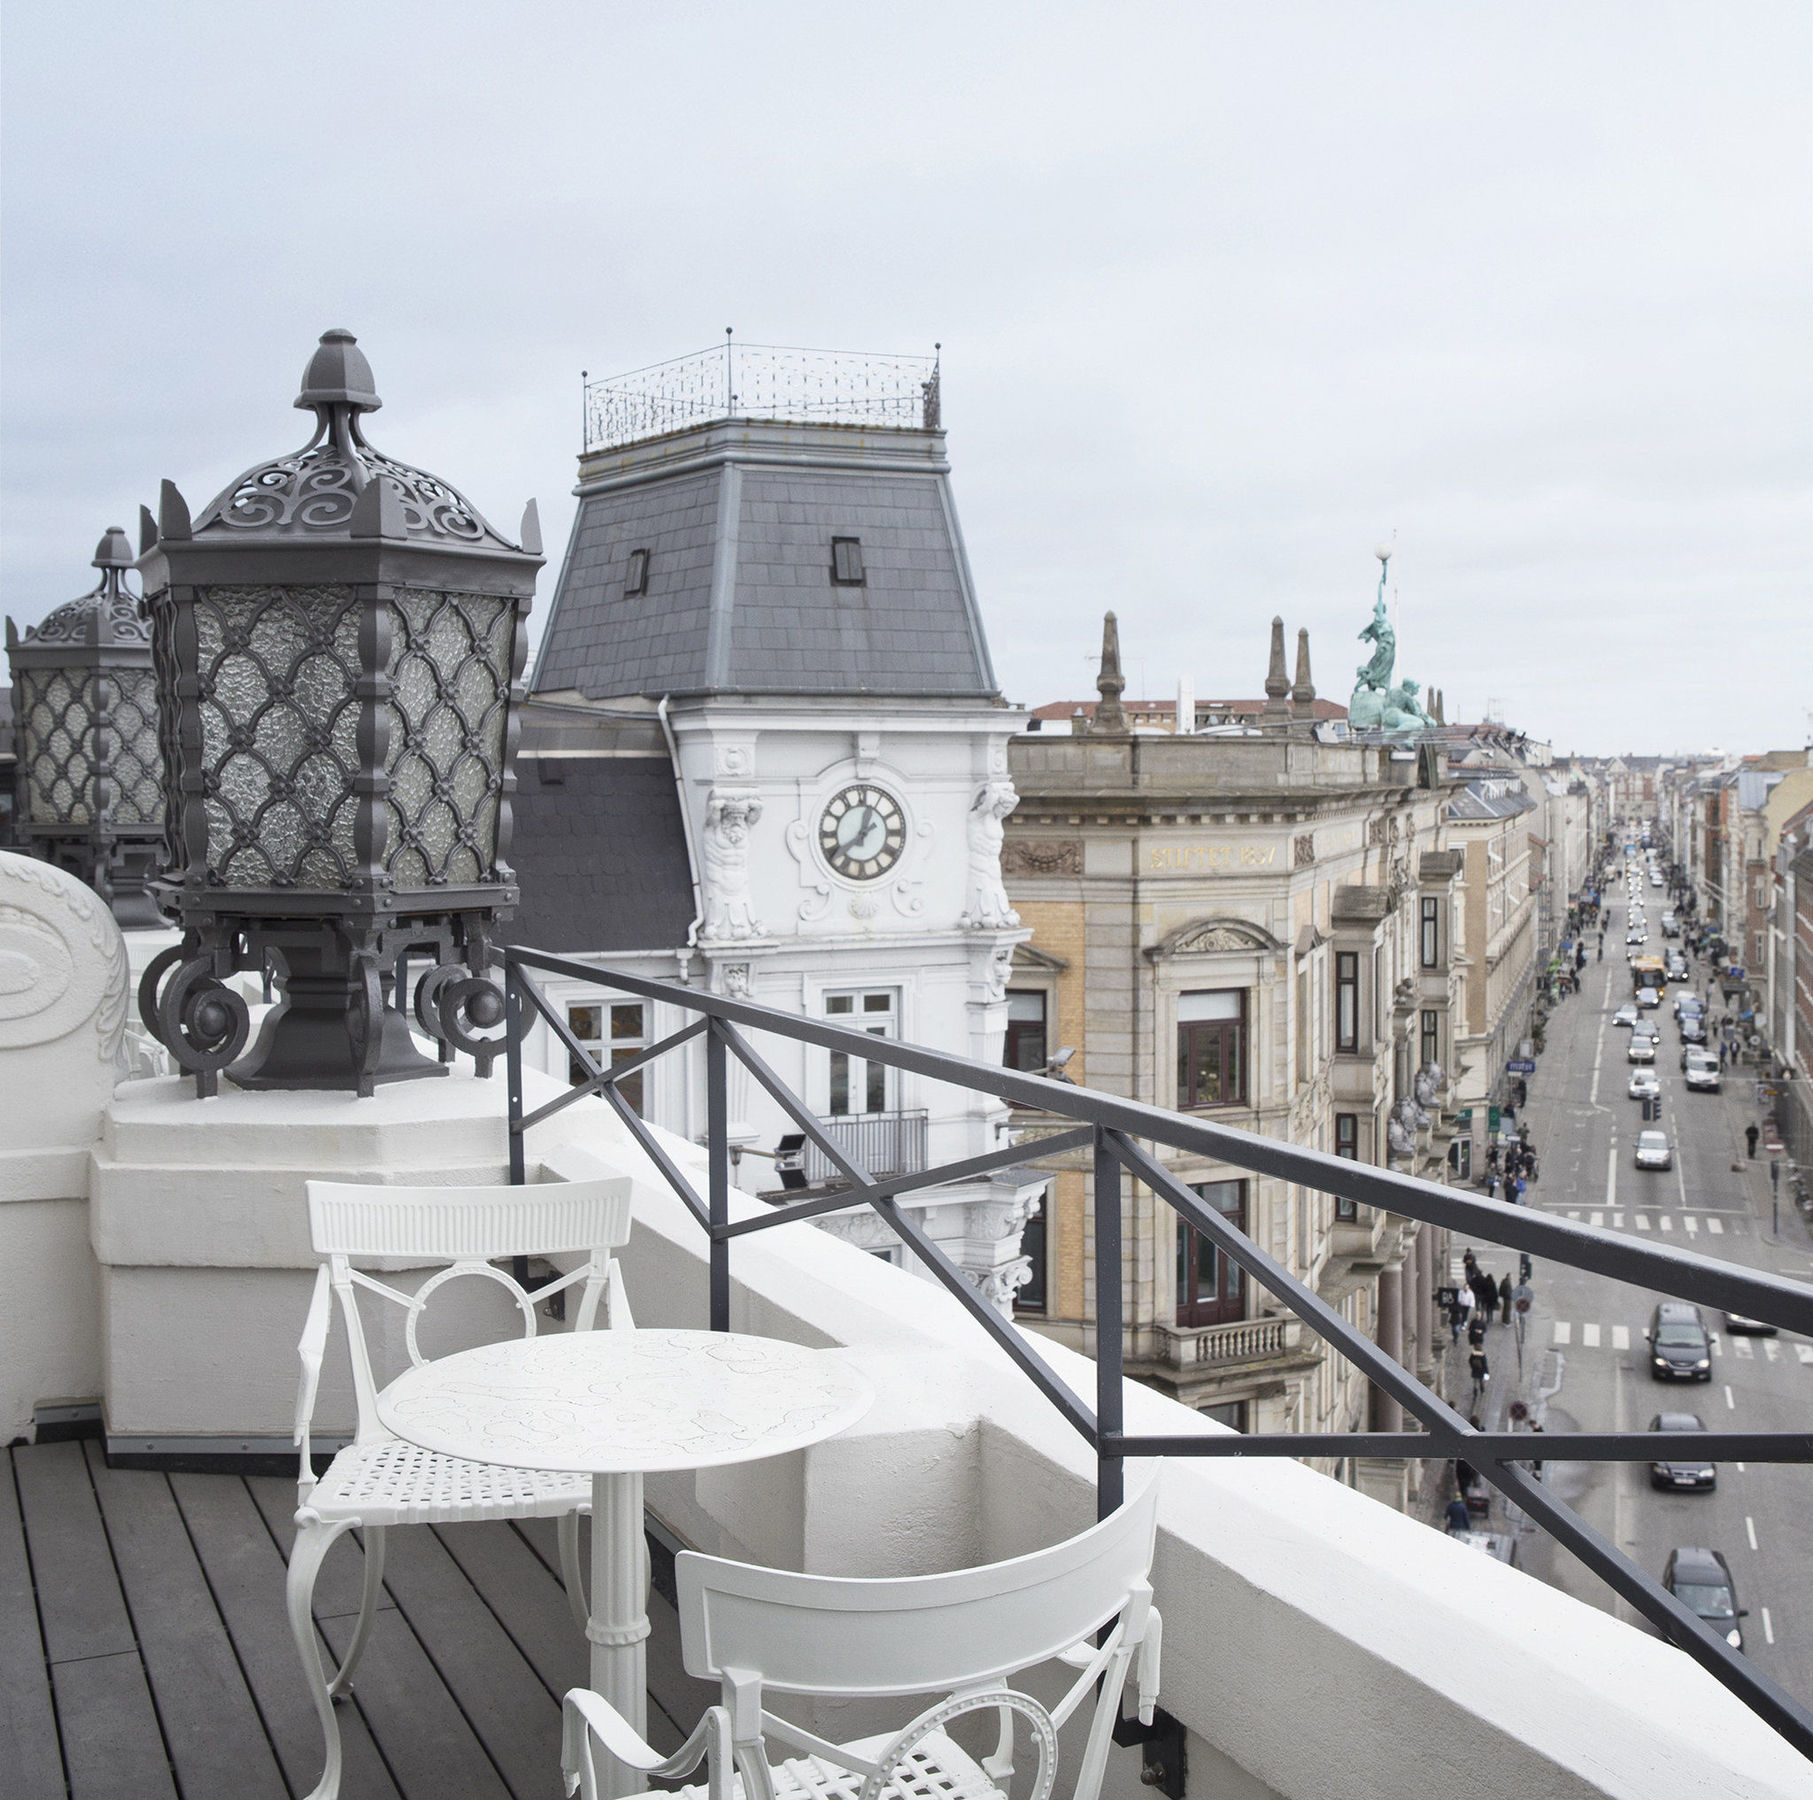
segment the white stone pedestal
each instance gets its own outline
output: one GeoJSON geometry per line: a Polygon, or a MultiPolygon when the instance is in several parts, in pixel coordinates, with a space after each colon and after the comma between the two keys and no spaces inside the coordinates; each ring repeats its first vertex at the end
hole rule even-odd
{"type": "MultiPolygon", "coordinates": [[[[191,1080],[165,1077],[123,1083],[105,1110],[90,1177],[90,1228],[101,1279],[103,1393],[109,1450],[125,1456],[282,1453],[289,1449],[299,1369],[297,1347],[318,1263],[308,1244],[305,1185],[309,1178],[418,1184],[500,1182],[508,1177],[503,1071],[489,1081],[457,1068],[447,1077],[382,1087],[373,1098],[317,1092],[245,1092],[224,1081],[219,1096],[198,1101],[191,1080]]],[[[341,1333],[334,1331],[317,1411],[316,1441],[325,1447],[352,1428],[354,1410],[341,1333]]],[[[390,1352],[400,1343],[401,1308],[367,1313],[367,1331],[390,1352]]]]}

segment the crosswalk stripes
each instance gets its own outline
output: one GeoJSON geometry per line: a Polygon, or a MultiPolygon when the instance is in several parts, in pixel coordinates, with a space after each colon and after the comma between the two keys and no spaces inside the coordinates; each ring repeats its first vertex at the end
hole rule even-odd
{"type": "MultiPolygon", "coordinates": [[[[1654,1215],[1640,1211],[1629,1213],[1614,1209],[1610,1214],[1610,1227],[1619,1230],[1630,1228],[1640,1232],[1656,1230],[1672,1234],[1678,1229],[1696,1237],[1702,1230],[1709,1235],[1743,1237],[1749,1235],[1750,1225],[1746,1218],[1727,1215],[1723,1217],[1705,1211],[1654,1215]]],[[[1604,1228],[1608,1220],[1605,1211],[1554,1207],[1554,1211],[1575,1222],[1584,1222],[1596,1228],[1604,1228]]]]}
{"type": "MultiPolygon", "coordinates": [[[[1609,1348],[1615,1351],[1628,1351],[1632,1345],[1632,1328],[1624,1324],[1603,1325],[1598,1321],[1551,1320],[1551,1342],[1554,1347],[1571,1347],[1577,1343],[1583,1349],[1609,1348]]],[[[1782,1344],[1774,1337],[1754,1338],[1747,1334],[1730,1336],[1730,1353],[1740,1360],[1757,1360],[1757,1345],[1761,1346],[1762,1358],[1772,1363],[1782,1359],[1782,1344]]],[[[1813,1366],[1813,1343],[1795,1342],[1792,1346],[1797,1362],[1804,1366],[1813,1366]]],[[[1715,1357],[1725,1356],[1727,1348],[1724,1333],[1708,1332],[1710,1352],[1715,1357]]]]}

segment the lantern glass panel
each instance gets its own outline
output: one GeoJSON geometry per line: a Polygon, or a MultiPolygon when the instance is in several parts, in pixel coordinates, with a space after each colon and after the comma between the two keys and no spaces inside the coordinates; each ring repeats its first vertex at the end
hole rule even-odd
{"type": "Polygon", "coordinates": [[[83,825],[93,823],[95,767],[89,673],[83,669],[49,668],[20,670],[26,763],[29,769],[29,817],[33,823],[83,825]]]}
{"type": "Polygon", "coordinates": [[[158,826],[163,820],[162,774],[156,759],[158,708],[155,674],[150,668],[111,669],[103,678],[110,684],[109,728],[110,776],[113,794],[111,817],[116,826],[158,826]]]}
{"type": "Polygon", "coordinates": [[[358,705],[359,604],[350,586],[297,586],[250,590],[214,589],[197,594],[195,609],[210,872],[228,886],[339,889],[354,876],[358,705]]]}

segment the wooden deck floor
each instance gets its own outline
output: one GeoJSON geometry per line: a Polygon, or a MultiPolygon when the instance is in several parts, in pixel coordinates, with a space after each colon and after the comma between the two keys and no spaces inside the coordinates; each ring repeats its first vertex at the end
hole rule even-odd
{"type": "MultiPolygon", "coordinates": [[[[284,1574],[296,1493],[291,1479],[109,1469],[94,1441],[11,1448],[0,1466],[0,1792],[13,1800],[164,1800],[277,1800],[309,1793],[321,1773],[322,1743],[284,1615],[284,1574]]],[[[559,1794],[559,1695],[585,1678],[585,1650],[561,1593],[551,1522],[394,1529],[386,1567],[387,1602],[341,1718],[346,1757],[344,1800],[554,1800],[559,1794]]],[[[659,1595],[651,1598],[650,1738],[670,1749],[716,1694],[681,1672],[675,1613],[659,1595]]],[[[316,1591],[317,1622],[329,1645],[343,1646],[357,1612],[361,1552],[348,1537],[331,1554],[316,1591]]]]}

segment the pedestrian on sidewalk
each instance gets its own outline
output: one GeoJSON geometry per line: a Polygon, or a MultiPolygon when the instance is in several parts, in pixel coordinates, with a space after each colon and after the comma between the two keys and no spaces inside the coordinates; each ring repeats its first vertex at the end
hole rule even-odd
{"type": "Polygon", "coordinates": [[[1470,1350],[1483,1348],[1486,1338],[1487,1318],[1484,1313],[1475,1307],[1467,1327],[1470,1350]]]}
{"type": "Polygon", "coordinates": [[[1472,1530],[1471,1516],[1465,1499],[1458,1496],[1448,1502],[1445,1513],[1447,1531],[1451,1533],[1466,1533],[1472,1530]]]}
{"type": "Polygon", "coordinates": [[[1471,1290],[1463,1284],[1453,1290],[1448,1307],[1448,1319],[1451,1329],[1451,1341],[1457,1345],[1462,1328],[1466,1323],[1471,1304],[1471,1290]]]}
{"type": "Polygon", "coordinates": [[[1760,1134],[1758,1125],[1754,1121],[1746,1127],[1745,1134],[1748,1159],[1755,1160],[1757,1146],[1760,1134]]]}
{"type": "Polygon", "coordinates": [[[1727,1047],[1725,1042],[1722,1038],[1719,1043],[1719,1048],[1718,1053],[1721,1072],[1725,1069],[1726,1061],[1727,1047]]]}
{"type": "Polygon", "coordinates": [[[1472,1381],[1472,1401],[1477,1405],[1481,1400],[1490,1378],[1489,1364],[1487,1356],[1483,1348],[1476,1348],[1470,1351],[1469,1362],[1469,1369],[1472,1381]]]}
{"type": "Polygon", "coordinates": [[[1499,1290],[1499,1297],[1502,1311],[1501,1322],[1508,1326],[1512,1321],[1513,1285],[1508,1271],[1501,1279],[1499,1290]]]}

